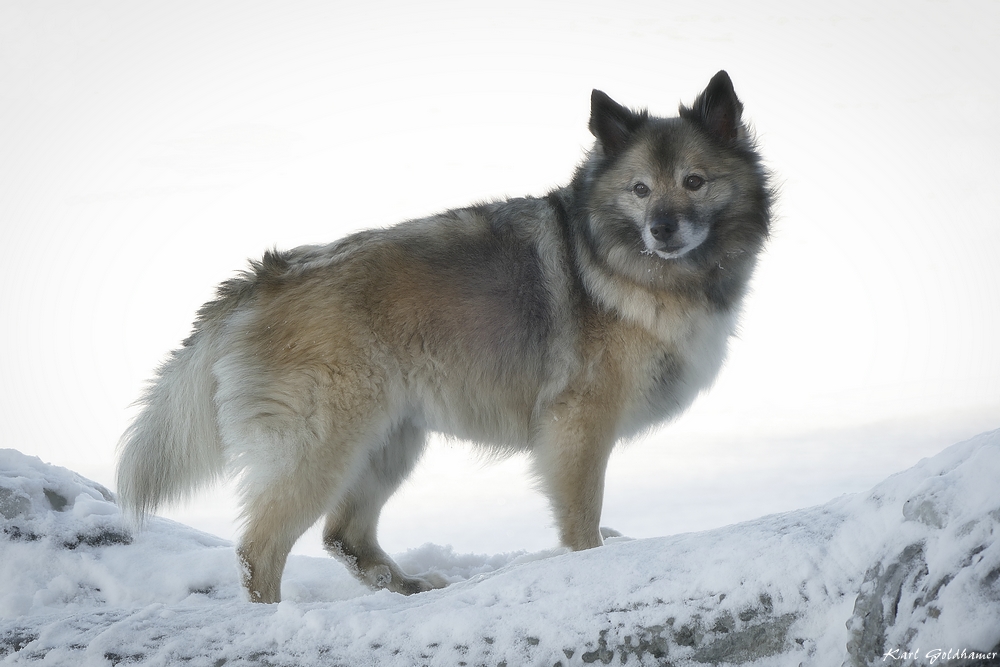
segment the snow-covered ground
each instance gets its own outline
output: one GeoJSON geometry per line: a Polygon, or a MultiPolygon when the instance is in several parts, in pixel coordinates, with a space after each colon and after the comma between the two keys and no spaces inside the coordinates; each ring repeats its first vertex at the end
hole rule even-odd
{"type": "Polygon", "coordinates": [[[995,664],[1000,645],[1000,429],[953,446],[861,494],[840,497],[824,505],[766,517],[711,531],[640,540],[613,538],[605,547],[577,554],[561,550],[493,555],[459,554],[447,547],[428,544],[398,556],[404,570],[437,572],[453,582],[447,588],[410,597],[364,589],[335,560],[293,555],[283,578],[283,603],[267,606],[247,603],[239,586],[233,544],[166,519],[153,519],[145,532],[128,535],[110,491],[70,471],[9,449],[0,452],[0,664],[107,665],[496,665],[663,664],[856,665],[995,664]]]}

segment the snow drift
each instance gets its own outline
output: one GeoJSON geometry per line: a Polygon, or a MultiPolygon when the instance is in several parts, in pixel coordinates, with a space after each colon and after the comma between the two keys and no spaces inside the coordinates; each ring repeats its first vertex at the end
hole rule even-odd
{"type": "Polygon", "coordinates": [[[453,582],[448,588],[408,597],[364,589],[335,560],[292,556],[286,569],[280,605],[251,605],[241,591],[232,544],[165,519],[152,519],[146,532],[129,535],[110,491],[73,473],[12,450],[0,451],[0,664],[105,665],[494,665],[667,664],[852,665],[1000,664],[1000,430],[975,437],[884,481],[868,493],[838,498],[825,505],[777,515],[706,532],[643,540],[612,539],[604,548],[578,553],[555,550],[536,554],[466,555],[430,544],[397,557],[404,570],[436,572],[453,582]]]}

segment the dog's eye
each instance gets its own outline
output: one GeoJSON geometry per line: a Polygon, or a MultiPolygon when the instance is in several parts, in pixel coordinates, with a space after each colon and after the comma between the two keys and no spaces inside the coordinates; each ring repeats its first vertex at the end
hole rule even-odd
{"type": "Polygon", "coordinates": [[[705,179],[700,176],[692,174],[685,177],[683,184],[685,188],[691,191],[699,190],[705,184],[705,179]]]}
{"type": "Polygon", "coordinates": [[[632,189],[635,195],[641,198],[647,197],[650,193],[650,188],[645,184],[640,182],[635,184],[632,189]]]}

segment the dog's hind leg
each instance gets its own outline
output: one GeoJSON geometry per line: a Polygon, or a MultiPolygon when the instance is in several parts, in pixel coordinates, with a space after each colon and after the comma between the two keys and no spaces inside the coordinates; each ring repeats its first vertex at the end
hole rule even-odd
{"type": "Polygon", "coordinates": [[[248,466],[241,481],[243,494],[243,512],[245,528],[237,550],[241,562],[243,583],[253,602],[271,603],[280,601],[280,584],[287,557],[296,540],[332,505],[338,485],[342,485],[347,471],[332,469],[322,461],[303,457],[299,461],[282,467],[280,472],[264,471],[248,466]]]}
{"type": "Polygon", "coordinates": [[[276,408],[269,414],[260,414],[245,424],[238,434],[242,449],[235,462],[242,470],[239,486],[245,528],[237,550],[243,569],[243,583],[252,601],[268,603],[280,601],[280,584],[287,557],[296,540],[327,511],[336,504],[364,464],[368,453],[365,443],[373,441],[363,430],[346,427],[333,433],[320,431],[315,423],[278,414],[276,408]]]}
{"type": "Polygon", "coordinates": [[[406,575],[377,543],[377,527],[382,507],[416,465],[425,444],[425,432],[409,422],[401,422],[390,431],[381,447],[371,450],[366,465],[352,483],[336,509],[328,514],[324,531],[324,546],[329,553],[343,562],[361,581],[374,589],[386,589],[405,595],[442,587],[447,583],[442,579],[406,575]]]}

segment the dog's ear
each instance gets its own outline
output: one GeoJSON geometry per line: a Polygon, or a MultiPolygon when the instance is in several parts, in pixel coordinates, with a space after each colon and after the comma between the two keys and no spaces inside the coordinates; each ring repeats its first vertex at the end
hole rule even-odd
{"type": "Polygon", "coordinates": [[[743,106],[737,97],[731,80],[726,71],[721,70],[713,77],[704,91],[698,96],[690,109],[681,106],[680,115],[701,125],[711,135],[724,143],[734,143],[738,138],[742,127],[741,120],[743,106]]]}
{"type": "Polygon", "coordinates": [[[611,156],[620,152],[627,144],[631,136],[643,123],[647,117],[646,111],[635,112],[617,103],[602,91],[594,89],[592,93],[591,106],[591,117],[589,123],[589,129],[599,141],[606,155],[611,156]]]}

